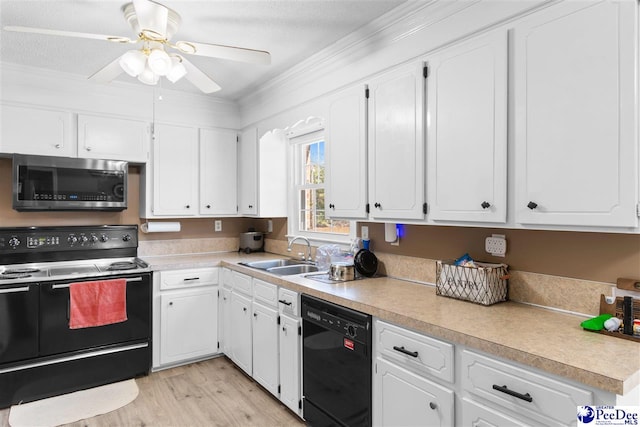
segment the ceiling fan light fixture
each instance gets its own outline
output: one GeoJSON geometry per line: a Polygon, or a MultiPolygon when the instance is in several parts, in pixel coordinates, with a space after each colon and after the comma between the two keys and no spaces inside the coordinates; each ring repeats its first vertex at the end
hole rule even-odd
{"type": "Polygon", "coordinates": [[[159,75],[155,74],[150,68],[148,65],[138,76],[138,80],[143,83],[149,85],[155,85],[157,84],[159,79],[159,75]]]}
{"type": "Polygon", "coordinates": [[[157,49],[152,49],[148,57],[148,64],[150,69],[156,74],[162,76],[167,75],[171,71],[172,63],[171,59],[167,53],[161,48],[155,48],[157,49]]]}
{"type": "Polygon", "coordinates": [[[182,41],[178,41],[175,45],[175,47],[183,53],[190,54],[195,54],[197,49],[196,48],[193,44],[188,42],[182,41]]]}
{"type": "Polygon", "coordinates": [[[147,58],[143,52],[139,50],[131,50],[122,55],[119,61],[119,64],[124,71],[132,77],[136,77],[142,73],[145,68],[147,58]]]}
{"type": "Polygon", "coordinates": [[[177,82],[179,80],[184,77],[188,73],[185,67],[182,63],[182,59],[177,56],[172,56],[171,59],[172,65],[171,70],[167,73],[166,78],[173,83],[177,82]]]}

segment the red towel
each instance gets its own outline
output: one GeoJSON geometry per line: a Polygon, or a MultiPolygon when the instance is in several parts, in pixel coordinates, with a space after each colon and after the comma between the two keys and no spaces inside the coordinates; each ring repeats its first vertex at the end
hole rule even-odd
{"type": "Polygon", "coordinates": [[[75,329],[99,326],[122,322],[127,320],[126,305],[126,279],[107,280],[75,283],[70,284],[70,310],[69,329],[75,329]]]}

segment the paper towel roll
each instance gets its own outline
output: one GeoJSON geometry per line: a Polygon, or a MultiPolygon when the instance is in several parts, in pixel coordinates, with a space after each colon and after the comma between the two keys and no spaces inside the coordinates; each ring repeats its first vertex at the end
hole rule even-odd
{"type": "Polygon", "coordinates": [[[179,232],[181,229],[181,222],[148,222],[141,225],[141,229],[144,233],[165,232],[179,232]]]}

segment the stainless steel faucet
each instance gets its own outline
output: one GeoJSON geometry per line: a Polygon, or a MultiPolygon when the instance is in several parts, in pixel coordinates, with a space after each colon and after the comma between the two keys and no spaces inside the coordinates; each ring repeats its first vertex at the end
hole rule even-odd
{"type": "Polygon", "coordinates": [[[292,245],[296,240],[301,239],[305,241],[307,245],[307,257],[305,258],[303,254],[299,254],[302,255],[303,260],[311,262],[312,261],[311,252],[311,246],[310,242],[307,237],[301,236],[294,236],[291,240],[288,245],[287,251],[291,253],[292,247],[292,245]]]}

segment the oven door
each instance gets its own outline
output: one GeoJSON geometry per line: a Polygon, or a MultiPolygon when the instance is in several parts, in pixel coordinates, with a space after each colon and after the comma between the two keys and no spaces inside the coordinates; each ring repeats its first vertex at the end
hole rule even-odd
{"type": "Polygon", "coordinates": [[[96,347],[149,339],[151,332],[151,273],[136,274],[86,279],[76,279],[45,283],[41,284],[40,307],[40,355],[44,356],[96,347]],[[125,278],[127,282],[126,291],[126,299],[127,321],[102,326],[77,329],[69,329],[69,314],[70,304],[69,287],[70,283],[85,282],[96,280],[107,280],[125,278]]]}
{"type": "Polygon", "coordinates": [[[39,297],[37,284],[31,283],[20,283],[22,284],[0,285],[0,365],[9,362],[33,358],[38,355],[38,305],[39,297]]]}

